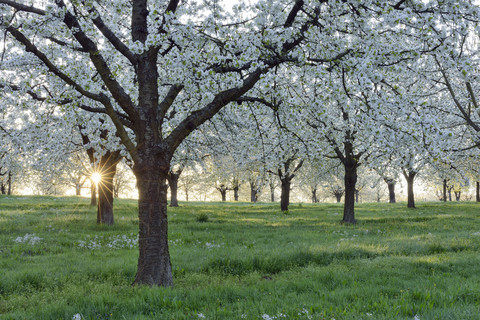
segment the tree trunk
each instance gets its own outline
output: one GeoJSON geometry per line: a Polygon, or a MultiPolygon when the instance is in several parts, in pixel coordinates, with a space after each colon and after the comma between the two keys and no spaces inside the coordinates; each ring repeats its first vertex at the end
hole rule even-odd
{"type": "Polygon", "coordinates": [[[257,191],[255,187],[256,186],[251,186],[251,202],[255,203],[256,201],[257,203],[258,198],[257,191]]]}
{"type": "Polygon", "coordinates": [[[404,176],[407,182],[407,199],[408,197],[407,206],[409,208],[415,208],[414,192],[413,189],[414,179],[417,173],[414,171],[408,171],[408,173],[404,171],[403,172],[404,176]]]}
{"type": "Polygon", "coordinates": [[[452,188],[449,188],[448,191],[448,195],[450,203],[452,200],[452,192],[451,194],[452,188]]]}
{"type": "Polygon", "coordinates": [[[139,194],[138,204],[139,210],[139,253],[137,273],[133,284],[141,284],[167,286],[173,286],[173,279],[168,244],[167,197],[167,191],[168,187],[166,183],[169,170],[168,163],[161,166],[156,159],[149,159],[150,165],[145,165],[135,164],[133,170],[137,180],[137,186],[139,194]],[[164,169],[159,171],[159,167],[164,169]]]}
{"type": "Polygon", "coordinates": [[[97,224],[103,224],[112,225],[114,224],[113,205],[113,181],[116,171],[116,163],[110,163],[107,158],[106,165],[101,166],[103,167],[101,180],[98,185],[98,197],[97,224]]]}
{"type": "Polygon", "coordinates": [[[225,202],[226,200],[226,194],[227,190],[223,189],[219,190],[221,194],[222,200],[222,202],[225,202]]]}
{"type": "Polygon", "coordinates": [[[455,198],[457,202],[460,201],[461,193],[461,191],[454,191],[455,194],[455,198]]]}
{"type": "Polygon", "coordinates": [[[76,183],[75,187],[76,191],[76,196],[80,196],[81,194],[81,185],[77,183],[76,183]]]}
{"type": "Polygon", "coordinates": [[[6,187],[4,183],[2,182],[0,186],[0,191],[2,195],[5,195],[6,193],[6,187]]]}
{"type": "Polygon", "coordinates": [[[387,184],[389,192],[389,203],[396,203],[395,188],[395,182],[391,181],[392,182],[387,182],[387,184]]]}
{"type": "Polygon", "coordinates": [[[271,202],[275,202],[275,186],[270,185],[270,190],[271,202]]]}
{"type": "Polygon", "coordinates": [[[345,186],[344,209],[344,213],[342,223],[356,223],[355,215],[354,214],[355,198],[356,188],[355,188],[357,180],[357,166],[353,158],[349,162],[347,158],[347,162],[344,164],[345,168],[345,173],[344,180],[345,186]]]}
{"type": "Polygon", "coordinates": [[[318,203],[317,193],[317,189],[315,188],[311,190],[312,192],[312,203],[318,203]]]}
{"type": "Polygon", "coordinates": [[[179,178],[181,174],[181,170],[175,171],[177,172],[170,171],[168,175],[168,182],[170,190],[171,199],[170,204],[171,207],[178,207],[178,196],[177,198],[178,192],[178,184],[179,178]]]}
{"type": "Polygon", "coordinates": [[[90,205],[93,206],[97,206],[96,188],[96,187],[94,183],[92,183],[91,186],[91,200],[90,205]]]}
{"type": "Polygon", "coordinates": [[[289,201],[290,192],[291,182],[288,178],[285,178],[281,179],[281,211],[288,211],[289,201]]]}
{"type": "Polygon", "coordinates": [[[443,199],[442,199],[445,203],[447,200],[447,179],[444,179],[443,182],[443,199]]]}
{"type": "Polygon", "coordinates": [[[480,182],[477,181],[476,184],[476,202],[480,202],[480,182]]]}
{"type": "Polygon", "coordinates": [[[240,187],[237,186],[233,187],[234,195],[234,201],[238,201],[239,199],[239,188],[240,187]]]}
{"type": "Polygon", "coordinates": [[[8,187],[7,194],[10,195],[12,194],[12,174],[9,170],[8,177],[8,182],[7,180],[8,187]]]}
{"type": "Polygon", "coordinates": [[[336,193],[334,194],[336,199],[336,202],[339,203],[341,202],[341,199],[343,195],[343,191],[342,193],[336,193]]]}
{"type": "Polygon", "coordinates": [[[359,201],[359,190],[357,189],[355,189],[355,202],[358,203],[359,201]]]}

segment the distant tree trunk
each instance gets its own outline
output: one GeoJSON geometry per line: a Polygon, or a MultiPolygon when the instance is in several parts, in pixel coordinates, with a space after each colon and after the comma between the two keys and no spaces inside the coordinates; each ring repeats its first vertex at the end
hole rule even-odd
{"type": "Polygon", "coordinates": [[[317,188],[312,188],[311,193],[312,191],[312,203],[318,203],[317,192],[317,188]]]}
{"type": "Polygon", "coordinates": [[[9,171],[8,176],[8,182],[7,180],[8,187],[7,194],[10,195],[12,194],[12,175],[11,171],[9,171]]]}
{"type": "Polygon", "coordinates": [[[283,179],[281,179],[281,211],[287,211],[289,206],[289,200],[291,184],[291,180],[287,177],[283,179]]]}
{"type": "Polygon", "coordinates": [[[387,184],[389,193],[389,203],[396,203],[395,186],[396,182],[393,179],[389,178],[385,178],[387,179],[384,179],[387,184]]]}
{"type": "Polygon", "coordinates": [[[341,202],[341,199],[343,195],[343,192],[336,192],[338,193],[334,193],[335,199],[336,197],[336,202],[339,203],[341,202]]]}
{"type": "Polygon", "coordinates": [[[359,201],[359,190],[357,189],[355,189],[355,202],[358,203],[359,201]]]}
{"type": "Polygon", "coordinates": [[[457,202],[460,201],[461,193],[461,191],[454,191],[455,195],[455,199],[457,202]]]}
{"type": "Polygon", "coordinates": [[[90,205],[93,206],[97,206],[96,188],[96,187],[94,183],[91,183],[91,200],[90,205]]]}
{"type": "Polygon", "coordinates": [[[443,182],[443,197],[442,201],[446,202],[447,200],[447,179],[444,179],[443,182]]]}
{"type": "Polygon", "coordinates": [[[232,181],[232,189],[234,192],[234,201],[238,201],[239,199],[239,190],[240,184],[238,178],[234,177],[232,181]]]}
{"type": "Polygon", "coordinates": [[[270,183],[270,190],[271,202],[275,202],[275,185],[274,183],[270,183]]]}
{"type": "Polygon", "coordinates": [[[255,203],[256,201],[257,203],[258,199],[257,190],[253,187],[251,187],[251,202],[255,203]]]}
{"type": "Polygon", "coordinates": [[[75,186],[76,192],[76,196],[80,196],[81,194],[81,188],[82,186],[78,183],[76,183],[75,186]]]}
{"type": "Polygon", "coordinates": [[[477,181],[476,184],[476,202],[480,202],[480,182],[477,181]]]}
{"type": "Polygon", "coordinates": [[[114,197],[113,196],[113,181],[116,171],[116,167],[121,158],[119,151],[112,152],[108,151],[100,158],[99,167],[101,175],[101,180],[98,184],[98,194],[97,217],[97,224],[114,225],[113,204],[114,197]]]}
{"type": "Polygon", "coordinates": [[[6,187],[4,183],[2,182],[0,186],[0,190],[2,195],[5,195],[6,193],[6,187]]]}
{"type": "Polygon", "coordinates": [[[448,190],[448,196],[450,203],[452,200],[452,191],[453,187],[449,187],[448,190]]]}
{"type": "Polygon", "coordinates": [[[223,202],[227,201],[226,200],[226,194],[228,190],[228,188],[223,184],[222,184],[218,187],[215,188],[221,193],[222,201],[223,202]]]}
{"type": "Polygon", "coordinates": [[[177,169],[179,170],[175,171],[170,170],[168,175],[167,177],[170,190],[171,199],[170,203],[170,207],[178,207],[178,196],[177,198],[178,192],[178,184],[179,178],[182,172],[182,169],[177,169]]]}
{"type": "Polygon", "coordinates": [[[414,179],[417,173],[417,172],[410,170],[409,169],[408,174],[404,169],[403,172],[405,178],[407,182],[407,199],[408,197],[407,206],[409,208],[415,208],[414,193],[413,189],[414,179]]]}

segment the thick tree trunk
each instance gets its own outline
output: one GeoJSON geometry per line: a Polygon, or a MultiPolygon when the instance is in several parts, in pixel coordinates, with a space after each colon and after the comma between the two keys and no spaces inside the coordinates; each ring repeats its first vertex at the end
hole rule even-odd
{"type": "Polygon", "coordinates": [[[222,202],[225,202],[226,200],[226,194],[227,190],[222,190],[224,189],[220,190],[219,190],[221,194],[222,202]]]}
{"type": "Polygon", "coordinates": [[[447,200],[447,179],[444,179],[443,182],[443,197],[442,201],[446,202],[447,200]]]}
{"type": "Polygon", "coordinates": [[[173,286],[173,279],[168,244],[167,197],[167,186],[166,182],[168,174],[168,164],[163,166],[164,170],[159,170],[159,163],[152,158],[149,165],[143,166],[136,164],[133,170],[137,180],[137,186],[139,193],[138,205],[139,207],[139,253],[137,273],[133,284],[141,284],[167,286],[173,286]]]}
{"type": "Polygon", "coordinates": [[[284,179],[281,179],[281,211],[288,211],[291,182],[289,179],[284,179]]]}
{"type": "Polygon", "coordinates": [[[168,175],[168,182],[170,190],[170,194],[171,198],[170,205],[172,207],[178,207],[178,199],[177,194],[178,196],[178,184],[179,178],[181,174],[181,170],[175,171],[177,172],[170,171],[168,175]]]}
{"type": "Polygon", "coordinates": [[[476,202],[480,202],[480,182],[477,181],[476,184],[476,202]]]}
{"type": "Polygon", "coordinates": [[[396,183],[392,181],[393,182],[387,182],[388,189],[389,193],[389,203],[396,203],[395,186],[396,183]]]}
{"type": "Polygon", "coordinates": [[[92,183],[91,186],[91,200],[90,205],[93,206],[97,206],[96,188],[96,187],[94,183],[92,183]]]}
{"type": "Polygon", "coordinates": [[[344,178],[345,188],[344,209],[344,213],[342,223],[356,223],[355,214],[354,212],[356,188],[355,188],[357,180],[357,166],[354,160],[348,162],[344,164],[345,168],[345,174],[344,178]]]}
{"type": "Polygon", "coordinates": [[[414,183],[414,179],[416,175],[416,172],[412,171],[408,171],[408,173],[404,171],[403,173],[405,178],[407,182],[407,207],[410,208],[415,208],[414,192],[413,187],[414,183]]]}
{"type": "Polygon", "coordinates": [[[257,202],[258,198],[257,191],[255,187],[256,186],[251,186],[251,202],[257,202]]]}
{"type": "Polygon", "coordinates": [[[240,187],[236,186],[233,188],[234,194],[234,201],[238,201],[239,199],[239,188],[240,187]]]}
{"type": "Polygon", "coordinates": [[[4,183],[1,183],[0,187],[0,191],[2,195],[5,195],[6,193],[6,187],[4,183]]]}
{"type": "Polygon", "coordinates": [[[335,193],[336,202],[339,203],[341,202],[341,199],[343,195],[343,193],[335,193]]]}
{"type": "Polygon", "coordinates": [[[114,224],[113,203],[114,198],[113,195],[113,181],[116,171],[116,163],[103,166],[102,178],[98,185],[98,197],[97,224],[103,224],[112,225],[114,224]]]}

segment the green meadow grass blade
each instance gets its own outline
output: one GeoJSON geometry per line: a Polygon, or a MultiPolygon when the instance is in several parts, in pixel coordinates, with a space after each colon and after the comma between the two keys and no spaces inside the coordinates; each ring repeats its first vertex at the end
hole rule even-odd
{"type": "Polygon", "coordinates": [[[115,200],[115,226],[96,226],[96,211],[89,204],[89,199],[73,197],[30,197],[0,196],[0,319],[305,319],[480,319],[480,205],[476,203],[420,203],[416,210],[407,210],[405,204],[359,204],[356,213],[359,223],[353,226],[340,224],[342,206],[337,204],[292,204],[288,215],[281,213],[278,204],[222,203],[181,203],[179,208],[169,208],[169,241],[174,273],[175,288],[132,287],[138,255],[137,238],[138,223],[136,202],[131,200],[115,200]]]}

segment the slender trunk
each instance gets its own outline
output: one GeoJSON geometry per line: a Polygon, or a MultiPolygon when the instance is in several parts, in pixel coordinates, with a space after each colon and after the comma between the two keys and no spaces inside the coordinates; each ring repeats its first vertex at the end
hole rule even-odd
{"type": "Polygon", "coordinates": [[[97,206],[96,188],[96,187],[94,183],[92,183],[91,186],[91,200],[90,205],[93,206],[97,206]]]}
{"type": "Polygon", "coordinates": [[[477,181],[476,184],[476,202],[480,202],[480,182],[477,181]]]}
{"type": "Polygon", "coordinates": [[[116,163],[103,167],[105,168],[102,174],[102,178],[98,186],[98,197],[97,224],[105,224],[112,225],[114,224],[113,205],[113,182],[114,176],[116,172],[116,163]]]}
{"type": "Polygon", "coordinates": [[[447,200],[447,179],[444,179],[443,182],[443,199],[442,199],[445,203],[447,200]]]}
{"type": "Polygon", "coordinates": [[[161,166],[156,159],[149,159],[150,165],[143,166],[136,164],[133,169],[135,175],[137,179],[137,186],[139,193],[138,205],[139,209],[139,253],[137,273],[133,284],[140,284],[169,286],[173,286],[173,279],[168,244],[167,197],[167,191],[168,187],[166,183],[168,174],[168,164],[161,166]],[[159,167],[163,169],[159,171],[159,167]]]}
{"type": "Polygon", "coordinates": [[[234,201],[238,201],[239,199],[239,188],[240,187],[236,186],[233,188],[234,194],[234,201]]]}
{"type": "Polygon", "coordinates": [[[451,193],[452,189],[450,187],[448,190],[448,195],[450,203],[452,200],[452,194],[451,193]]]}
{"type": "Polygon", "coordinates": [[[395,188],[395,182],[387,182],[387,184],[389,192],[389,203],[396,203],[395,188]]]}
{"type": "Polygon", "coordinates": [[[456,201],[460,201],[461,193],[461,191],[454,191],[455,195],[455,199],[456,201]]]}
{"type": "Polygon", "coordinates": [[[312,192],[312,203],[316,203],[318,202],[317,195],[317,189],[315,188],[311,190],[312,192]]]}
{"type": "Polygon", "coordinates": [[[1,194],[4,195],[6,194],[6,188],[4,183],[2,181],[0,188],[1,194]]]}
{"type": "Polygon", "coordinates": [[[359,201],[359,190],[357,189],[355,189],[355,202],[358,203],[359,201]]]}
{"type": "Polygon", "coordinates": [[[275,202],[275,187],[274,185],[270,185],[270,190],[271,202],[275,202]]]}
{"type": "Polygon", "coordinates": [[[409,208],[415,208],[414,192],[413,189],[414,179],[416,175],[416,172],[414,171],[408,171],[408,173],[404,171],[403,173],[405,178],[407,182],[407,199],[408,197],[407,206],[409,208]]]}
{"type": "Polygon", "coordinates": [[[291,182],[288,178],[283,178],[285,179],[281,179],[281,211],[288,211],[291,182]]]}
{"type": "Polygon", "coordinates": [[[12,174],[9,170],[8,177],[8,182],[7,180],[8,187],[7,194],[10,195],[12,194],[12,174]]]}
{"type": "Polygon", "coordinates": [[[75,186],[76,190],[76,196],[80,196],[81,194],[81,185],[77,183],[76,184],[75,186]]]}
{"type": "Polygon", "coordinates": [[[170,190],[171,199],[170,204],[171,207],[178,207],[178,183],[181,172],[180,170],[175,172],[170,171],[168,175],[168,182],[170,190]]]}
{"type": "Polygon", "coordinates": [[[350,161],[344,164],[345,168],[345,173],[344,180],[345,186],[344,209],[344,213],[342,222],[347,223],[356,223],[355,214],[354,212],[356,188],[355,188],[357,180],[357,166],[355,161],[350,161]]]}

